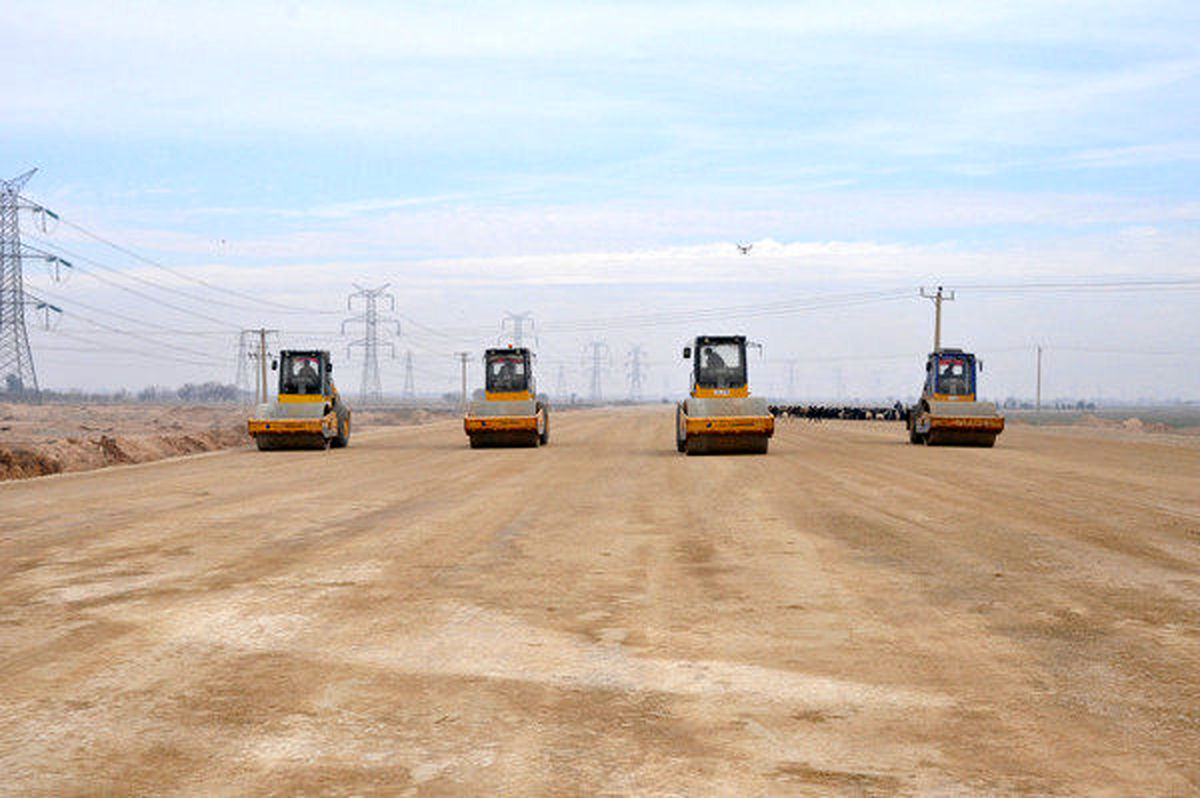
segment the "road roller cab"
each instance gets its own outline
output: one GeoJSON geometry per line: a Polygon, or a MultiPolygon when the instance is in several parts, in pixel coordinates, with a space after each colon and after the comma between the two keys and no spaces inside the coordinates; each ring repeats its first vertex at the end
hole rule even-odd
{"type": "Polygon", "coordinates": [[[339,448],[346,446],[350,437],[351,413],[336,388],[332,376],[332,365],[328,351],[322,350],[282,350],[271,368],[278,373],[278,390],[276,401],[258,405],[248,423],[248,431],[260,450],[304,448],[322,449],[328,446],[339,448]]]}
{"type": "Polygon", "coordinates": [[[925,381],[920,401],[910,410],[907,424],[911,443],[915,444],[980,446],[991,447],[1004,427],[1004,418],[999,415],[994,404],[977,400],[976,387],[977,372],[981,366],[974,355],[959,349],[943,348],[929,354],[927,361],[925,381]]]}
{"type": "Polygon", "coordinates": [[[744,336],[697,336],[693,346],[683,348],[683,357],[692,363],[690,396],[676,407],[676,441],[678,451],[689,454],[714,453],[766,453],[774,428],[774,420],[764,399],[750,396],[748,378],[747,347],[751,346],[744,336]]]}
{"type": "Polygon", "coordinates": [[[511,347],[486,349],[483,359],[485,374],[484,399],[470,402],[464,421],[464,428],[472,448],[507,446],[522,446],[535,447],[549,442],[549,404],[537,394],[533,368],[534,354],[527,348],[511,347]]]}

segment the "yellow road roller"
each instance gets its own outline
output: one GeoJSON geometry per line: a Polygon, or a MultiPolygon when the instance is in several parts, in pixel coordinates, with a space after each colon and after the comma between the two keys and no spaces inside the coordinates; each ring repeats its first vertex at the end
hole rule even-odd
{"type": "Polygon", "coordinates": [[[994,403],[976,401],[976,374],[978,364],[975,355],[955,348],[942,348],[929,354],[926,366],[926,379],[920,400],[909,411],[907,425],[910,442],[914,444],[992,447],[997,437],[1004,429],[1005,419],[998,413],[994,403]]]}
{"type": "Polygon", "coordinates": [[[278,393],[275,401],[258,405],[248,422],[248,431],[259,450],[343,448],[348,444],[351,430],[351,411],[339,394],[331,376],[332,364],[327,350],[282,350],[271,367],[279,373],[278,393]]]}
{"type": "Polygon", "coordinates": [[[500,447],[535,447],[549,443],[549,403],[537,395],[533,370],[533,354],[528,348],[520,347],[489,348],[484,353],[485,383],[484,399],[470,402],[464,420],[464,427],[471,448],[500,447]]]}
{"type": "Polygon", "coordinates": [[[774,431],[774,420],[764,399],[750,396],[747,375],[747,342],[745,336],[698,336],[693,345],[683,349],[683,358],[692,361],[691,392],[686,400],[676,405],[676,450],[692,455],[714,453],[752,453],[765,454],[774,431]]]}

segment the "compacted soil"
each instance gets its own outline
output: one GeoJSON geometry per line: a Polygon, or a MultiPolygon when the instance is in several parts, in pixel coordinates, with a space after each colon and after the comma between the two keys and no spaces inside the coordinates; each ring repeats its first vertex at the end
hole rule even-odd
{"type": "Polygon", "coordinates": [[[1186,795],[1200,791],[1200,437],[1012,425],[992,450],[911,447],[899,424],[782,422],[768,456],[686,457],[675,452],[671,408],[579,411],[555,417],[551,444],[544,449],[470,450],[457,420],[363,430],[344,451],[262,453],[247,449],[0,484],[0,791],[18,794],[797,795],[1186,795]]]}

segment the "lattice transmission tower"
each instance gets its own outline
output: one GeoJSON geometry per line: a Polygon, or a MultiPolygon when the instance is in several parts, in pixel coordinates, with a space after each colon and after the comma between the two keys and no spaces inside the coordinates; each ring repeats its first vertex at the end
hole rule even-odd
{"type": "Polygon", "coordinates": [[[647,369],[642,359],[643,352],[640,345],[635,345],[630,351],[626,360],[626,366],[629,383],[629,400],[636,402],[642,400],[642,380],[647,369]]]}
{"type": "Polygon", "coordinates": [[[363,324],[364,337],[350,343],[347,348],[347,358],[351,357],[351,350],[357,347],[363,348],[363,366],[360,393],[362,402],[382,401],[383,391],[379,372],[378,353],[381,344],[390,348],[391,357],[395,358],[395,341],[385,339],[381,341],[379,335],[380,323],[388,328],[395,325],[395,335],[400,336],[400,321],[396,317],[379,314],[378,306],[380,299],[386,300],[391,310],[396,311],[395,297],[387,291],[389,283],[370,290],[354,283],[357,290],[348,296],[347,307],[353,311],[356,299],[361,301],[364,312],[343,321],[341,333],[345,334],[347,324],[363,324]]]}
{"type": "Polygon", "coordinates": [[[567,389],[566,370],[564,364],[559,364],[556,382],[556,400],[563,401],[568,395],[567,389]]]}
{"type": "Polygon", "coordinates": [[[404,359],[405,367],[403,393],[404,398],[411,399],[415,396],[415,384],[412,353],[411,350],[406,350],[404,359]]]}
{"type": "Polygon", "coordinates": [[[20,191],[37,170],[32,169],[10,180],[0,180],[0,394],[39,396],[40,392],[26,325],[26,310],[31,307],[43,313],[47,329],[51,326],[51,314],[62,314],[58,307],[29,295],[25,290],[22,263],[26,257],[44,260],[53,265],[52,275],[56,282],[61,280],[61,267],[70,267],[69,263],[50,254],[24,248],[20,240],[19,214],[22,209],[31,210],[40,215],[44,223],[47,216],[58,219],[54,213],[21,197],[20,191]]]}
{"type": "Polygon", "coordinates": [[[586,348],[591,354],[590,399],[594,402],[600,402],[602,398],[602,389],[603,375],[612,367],[612,360],[611,351],[606,342],[598,339],[589,343],[586,348]]]}
{"type": "Polygon", "coordinates": [[[533,320],[531,311],[525,311],[521,313],[506,311],[505,315],[501,322],[501,330],[500,339],[504,338],[506,332],[511,329],[513,346],[518,347],[523,347],[526,324],[533,335],[536,343],[536,326],[533,320]]]}

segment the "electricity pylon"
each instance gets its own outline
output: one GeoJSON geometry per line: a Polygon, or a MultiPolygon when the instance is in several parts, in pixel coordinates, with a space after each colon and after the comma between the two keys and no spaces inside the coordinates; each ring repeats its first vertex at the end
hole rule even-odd
{"type": "Polygon", "coordinates": [[[50,254],[31,250],[27,253],[20,242],[19,211],[24,209],[57,218],[53,212],[23,200],[19,192],[37,170],[32,169],[10,180],[0,180],[0,393],[17,395],[30,393],[37,397],[40,393],[26,325],[26,309],[31,306],[45,314],[47,329],[50,325],[50,313],[61,314],[61,310],[54,305],[27,295],[23,280],[22,260],[27,257],[45,260],[54,267],[52,274],[56,282],[62,279],[61,267],[70,267],[69,263],[50,254]]]}
{"type": "Polygon", "coordinates": [[[626,365],[629,382],[629,400],[636,402],[642,399],[642,379],[647,368],[642,360],[642,350],[640,345],[635,345],[630,351],[626,361],[626,365]]]}
{"type": "MultiPolygon", "coordinates": [[[[365,312],[343,321],[342,326],[343,335],[348,324],[363,324],[365,336],[347,345],[347,358],[354,347],[362,347],[364,351],[360,397],[363,402],[381,401],[383,393],[379,371],[378,354],[380,343],[378,328],[381,323],[390,326],[394,324],[396,337],[400,335],[400,322],[396,317],[380,315],[377,305],[381,297],[387,301],[393,312],[396,307],[394,296],[386,291],[389,283],[370,290],[354,283],[356,291],[348,296],[347,309],[353,309],[355,299],[362,300],[365,312]]],[[[389,339],[382,342],[390,348],[391,356],[395,359],[395,343],[389,339]]]]}
{"type": "Polygon", "coordinates": [[[404,398],[411,399],[415,396],[415,385],[412,354],[411,350],[406,350],[405,355],[405,370],[403,392],[404,398]]]}
{"type": "Polygon", "coordinates": [[[593,402],[599,402],[602,398],[602,375],[611,368],[612,362],[611,351],[606,342],[598,339],[589,343],[586,348],[591,351],[591,368],[590,397],[593,402]]]}
{"type": "MultiPolygon", "coordinates": [[[[505,331],[511,327],[513,344],[516,347],[521,347],[523,343],[526,323],[532,332],[536,329],[532,317],[532,311],[517,313],[507,311],[501,323],[501,338],[503,338],[505,331]]],[[[536,332],[534,334],[536,343],[536,332]]]]}

